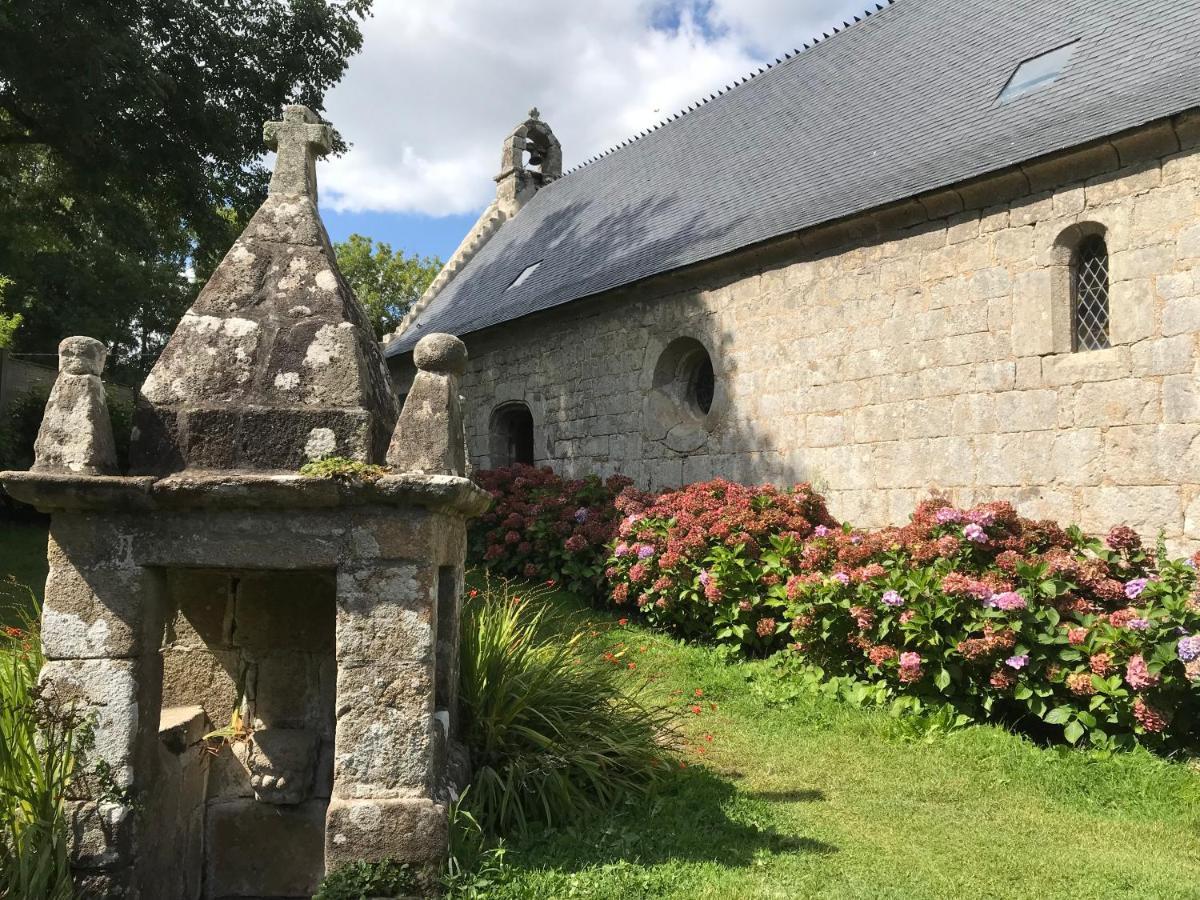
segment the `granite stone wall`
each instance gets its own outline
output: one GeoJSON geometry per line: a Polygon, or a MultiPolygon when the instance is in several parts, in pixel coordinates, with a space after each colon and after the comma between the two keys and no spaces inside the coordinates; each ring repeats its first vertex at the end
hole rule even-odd
{"type": "MultiPolygon", "coordinates": [[[[1200,113],[1193,113],[812,231],[464,338],[471,354],[465,381],[468,441],[475,465],[495,465],[494,410],[521,401],[533,412],[535,457],[566,473],[623,472],[644,486],[662,487],[720,475],[743,481],[813,481],[829,497],[834,514],[866,526],[903,521],[919,498],[938,490],[963,503],[1007,497],[1025,514],[1075,521],[1093,531],[1124,520],[1151,537],[1161,528],[1176,545],[1200,539],[1200,387],[1197,383],[1197,336],[1200,326],[1200,113]],[[1110,262],[1111,349],[1071,352],[1070,261],[1073,247],[1091,232],[1104,234],[1110,262]],[[688,399],[687,369],[671,356],[681,336],[699,340],[712,356],[716,390],[707,414],[688,399]]],[[[401,392],[412,375],[407,360],[392,361],[401,392]]]]}

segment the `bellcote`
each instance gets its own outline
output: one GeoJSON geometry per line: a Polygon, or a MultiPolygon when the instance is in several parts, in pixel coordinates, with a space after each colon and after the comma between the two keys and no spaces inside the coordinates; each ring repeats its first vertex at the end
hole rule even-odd
{"type": "Polygon", "coordinates": [[[506,138],[503,145],[500,173],[496,176],[497,188],[497,205],[504,214],[510,217],[520,210],[541,187],[562,175],[562,154],[559,142],[548,125],[541,120],[538,109],[530,109],[529,117],[506,138]]]}

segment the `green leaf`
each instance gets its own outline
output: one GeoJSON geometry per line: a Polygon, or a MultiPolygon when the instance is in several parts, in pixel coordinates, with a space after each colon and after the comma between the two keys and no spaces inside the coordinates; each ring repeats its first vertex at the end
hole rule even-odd
{"type": "Polygon", "coordinates": [[[944,691],[951,685],[951,678],[950,674],[945,668],[941,668],[935,678],[935,684],[940,690],[944,691]]]}
{"type": "Polygon", "coordinates": [[[1064,724],[1071,719],[1073,711],[1071,707],[1067,706],[1057,706],[1044,717],[1044,721],[1050,724],[1064,724]]]}
{"type": "Polygon", "coordinates": [[[1064,729],[1064,736],[1066,740],[1073,744],[1077,743],[1085,733],[1085,727],[1077,720],[1072,720],[1064,729]]]}

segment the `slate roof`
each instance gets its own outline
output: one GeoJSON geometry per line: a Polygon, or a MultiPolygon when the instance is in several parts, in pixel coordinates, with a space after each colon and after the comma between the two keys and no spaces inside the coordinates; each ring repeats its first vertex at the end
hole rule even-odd
{"type": "Polygon", "coordinates": [[[761,241],[948,185],[1200,106],[1200,0],[900,0],[644,136],[565,175],[544,188],[498,232],[388,349],[388,356],[406,352],[423,335],[439,330],[462,335],[723,254],[761,241]],[[1019,62],[1077,39],[1072,59],[1054,83],[1005,104],[995,102],[1019,62]],[[519,287],[507,289],[526,267],[542,263],[519,287]]]}

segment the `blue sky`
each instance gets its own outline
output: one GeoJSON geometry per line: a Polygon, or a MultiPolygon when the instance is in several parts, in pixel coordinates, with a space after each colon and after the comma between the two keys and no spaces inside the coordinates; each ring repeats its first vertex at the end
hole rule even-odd
{"type": "Polygon", "coordinates": [[[602,3],[565,3],[560,0],[376,0],[374,16],[364,24],[364,51],[352,60],[344,79],[328,96],[325,115],[352,145],[348,154],[319,164],[322,215],[334,241],[357,232],[411,252],[448,258],[493,194],[502,140],[535,104],[561,141],[566,169],[656,123],[692,102],[857,14],[869,4],[859,0],[606,0],[602,3]]]}

